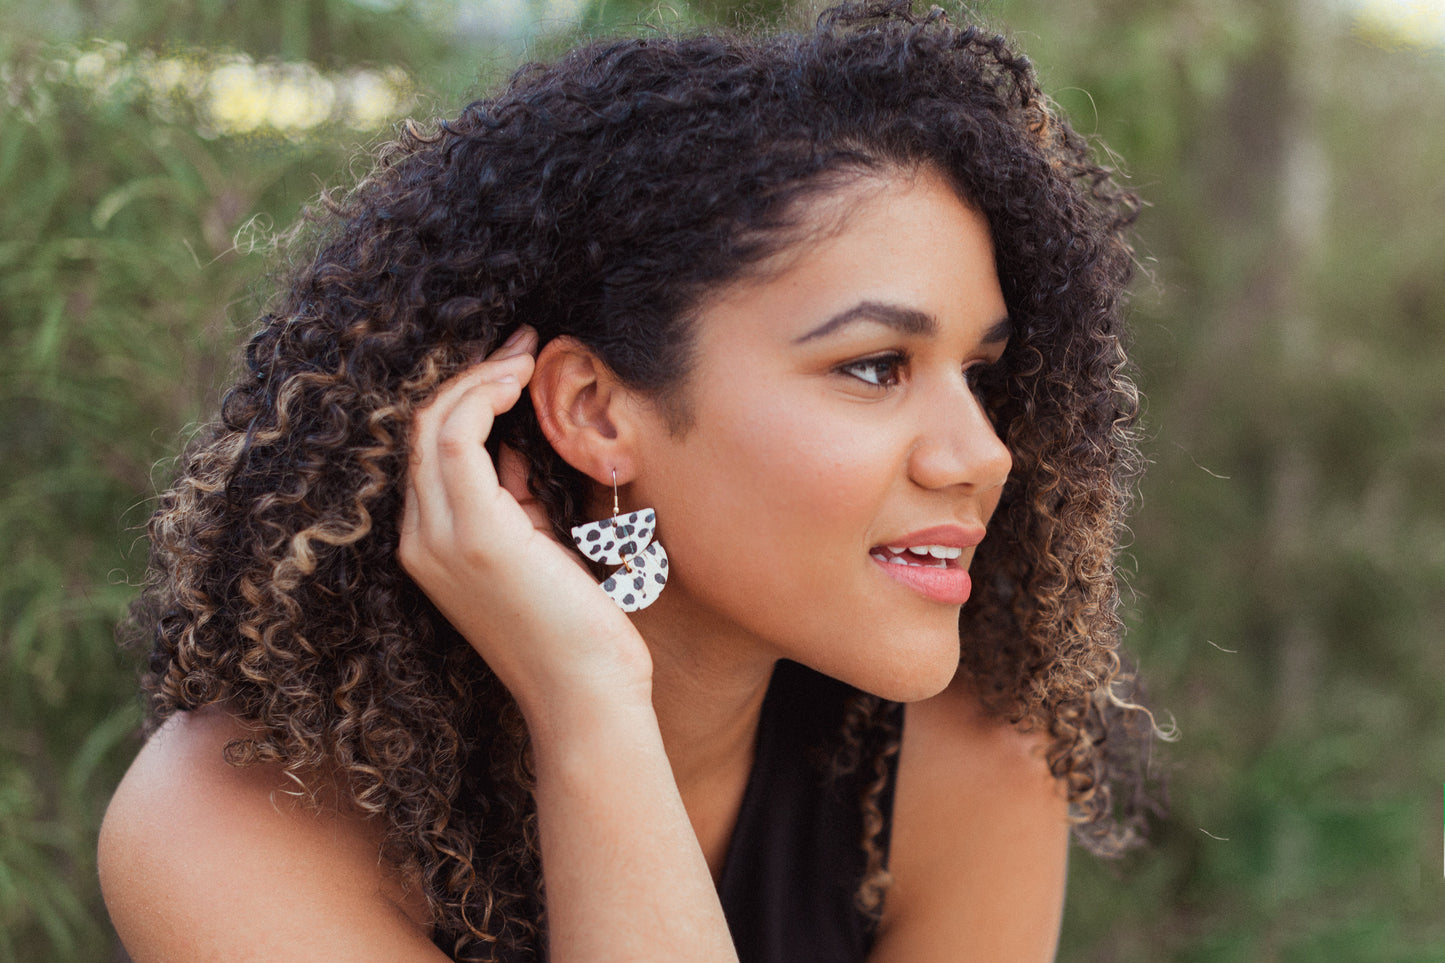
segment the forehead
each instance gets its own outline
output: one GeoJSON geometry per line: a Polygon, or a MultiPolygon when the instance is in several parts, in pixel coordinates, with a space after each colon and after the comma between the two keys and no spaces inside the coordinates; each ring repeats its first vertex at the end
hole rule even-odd
{"type": "Polygon", "coordinates": [[[971,327],[973,320],[986,319],[990,326],[1007,312],[995,265],[992,240],[986,219],[963,199],[946,179],[927,168],[911,173],[859,176],[840,188],[806,201],[797,216],[797,235],[756,270],[712,293],[696,311],[698,348],[737,329],[759,328],[790,340],[810,330],[816,322],[867,302],[899,305],[939,318],[946,327],[971,327]]]}

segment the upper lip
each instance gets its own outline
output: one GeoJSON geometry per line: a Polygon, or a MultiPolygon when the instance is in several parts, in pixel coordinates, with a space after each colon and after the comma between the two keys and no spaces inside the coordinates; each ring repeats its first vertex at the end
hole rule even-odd
{"type": "Polygon", "coordinates": [[[925,529],[878,543],[879,547],[909,548],[918,546],[931,545],[966,549],[978,545],[984,538],[986,531],[983,526],[942,525],[925,529]]]}

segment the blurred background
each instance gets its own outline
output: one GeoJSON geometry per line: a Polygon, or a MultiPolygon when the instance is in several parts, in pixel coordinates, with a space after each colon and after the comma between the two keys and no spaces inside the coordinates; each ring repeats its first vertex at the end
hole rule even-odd
{"type": "MultiPolygon", "coordinates": [[[[1172,779],[1172,813],[1147,849],[1114,863],[1074,854],[1062,961],[1445,961],[1445,878],[1441,834],[1445,760],[1445,498],[1445,0],[994,0],[976,12],[1022,44],[1073,124],[1099,141],[1150,203],[1139,228],[1140,277],[1133,311],[1151,461],[1128,555],[1130,639],[1154,704],[1183,734],[1154,761],[1172,779]]],[[[276,265],[271,241],[325,185],[345,184],[367,165],[357,158],[405,117],[451,113],[512,70],[598,30],[766,21],[786,14],[778,1],[674,0],[666,6],[598,0],[0,0],[0,746],[0,960],[110,960],[115,944],[95,885],[94,838],[106,801],[137,746],[136,657],[117,651],[112,634],[144,569],[143,525],[180,445],[213,405],[276,265]]]]}

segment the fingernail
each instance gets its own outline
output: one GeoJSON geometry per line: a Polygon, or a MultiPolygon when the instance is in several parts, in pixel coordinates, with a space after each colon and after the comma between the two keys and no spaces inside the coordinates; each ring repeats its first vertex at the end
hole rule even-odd
{"type": "Polygon", "coordinates": [[[513,331],[501,345],[498,350],[504,350],[517,344],[521,339],[525,331],[525,327],[520,326],[513,331]]]}

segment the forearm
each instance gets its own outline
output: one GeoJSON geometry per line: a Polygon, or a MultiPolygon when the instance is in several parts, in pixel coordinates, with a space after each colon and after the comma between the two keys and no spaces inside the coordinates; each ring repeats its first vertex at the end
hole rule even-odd
{"type": "Polygon", "coordinates": [[[495,353],[448,382],[414,418],[404,516],[397,553],[403,567],[489,666],[520,706],[532,739],[551,958],[556,963],[612,961],[737,961],[703,854],[680,797],[651,704],[651,656],[642,637],[569,550],[554,541],[550,519],[530,492],[521,458],[505,445],[496,467],[483,445],[496,416],[513,407],[532,373],[537,334],[524,326],[495,353]]]}
{"type": "Polygon", "coordinates": [[[650,704],[609,705],[600,707],[574,706],[549,713],[549,724],[533,730],[538,805],[551,957],[554,963],[581,961],[736,961],[727,925],[705,860],[680,797],[650,704]]]}

